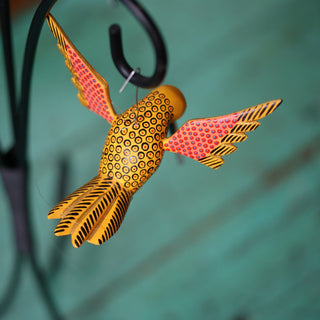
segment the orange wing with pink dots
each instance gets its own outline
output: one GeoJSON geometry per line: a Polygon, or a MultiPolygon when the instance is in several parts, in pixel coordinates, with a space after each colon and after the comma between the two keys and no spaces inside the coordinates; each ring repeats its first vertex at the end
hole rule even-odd
{"type": "Polygon", "coordinates": [[[57,46],[65,58],[66,65],[72,74],[73,76],[72,80],[77,89],[79,90],[78,97],[81,103],[86,107],[99,115],[105,119],[111,124],[116,116],[116,114],[112,105],[109,93],[109,88],[108,84],[95,70],[86,60],[75,47],[51,14],[47,14],[47,20],[48,24],[53,34],[58,42],[57,46]]]}
{"type": "Polygon", "coordinates": [[[218,117],[197,119],[191,120],[187,122],[170,137],[164,140],[164,149],[173,152],[192,158],[212,168],[217,169],[222,165],[224,161],[221,157],[235,151],[238,148],[232,144],[243,141],[247,138],[246,132],[254,131],[260,125],[259,120],[273,112],[280,104],[283,100],[280,99],[267,102],[227,115],[218,117]]]}

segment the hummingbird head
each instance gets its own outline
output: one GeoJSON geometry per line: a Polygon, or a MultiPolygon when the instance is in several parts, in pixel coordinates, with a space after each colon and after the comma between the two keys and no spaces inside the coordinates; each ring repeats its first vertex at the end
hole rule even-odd
{"type": "Polygon", "coordinates": [[[179,89],[173,86],[169,85],[163,85],[157,88],[160,94],[161,93],[165,94],[166,97],[170,100],[170,104],[173,108],[173,117],[171,121],[172,122],[173,122],[182,116],[185,110],[186,106],[186,101],[183,95],[179,89]]]}

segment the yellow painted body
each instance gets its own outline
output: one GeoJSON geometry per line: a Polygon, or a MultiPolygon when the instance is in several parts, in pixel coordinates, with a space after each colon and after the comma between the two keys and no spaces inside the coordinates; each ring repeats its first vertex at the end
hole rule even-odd
{"type": "Polygon", "coordinates": [[[114,119],[106,140],[100,164],[99,174],[104,175],[117,181],[132,193],[138,190],[151,176],[159,166],[164,152],[163,141],[166,138],[169,124],[180,116],[184,112],[185,106],[185,99],[179,90],[172,86],[161,86],[154,91],[149,93],[146,97],[138,102],[138,106],[135,105],[114,119]]]}

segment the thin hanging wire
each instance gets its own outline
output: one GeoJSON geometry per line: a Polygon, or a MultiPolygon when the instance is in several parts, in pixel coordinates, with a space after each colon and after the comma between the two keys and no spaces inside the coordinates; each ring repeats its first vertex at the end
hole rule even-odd
{"type": "MultiPolygon", "coordinates": [[[[119,90],[119,94],[121,94],[124,90],[132,78],[136,73],[139,74],[140,72],[140,68],[137,68],[131,71],[131,72],[119,90]]],[[[135,93],[136,109],[135,122],[138,122],[139,111],[138,100],[138,92],[139,88],[140,87],[136,86],[136,95],[135,93]]]]}

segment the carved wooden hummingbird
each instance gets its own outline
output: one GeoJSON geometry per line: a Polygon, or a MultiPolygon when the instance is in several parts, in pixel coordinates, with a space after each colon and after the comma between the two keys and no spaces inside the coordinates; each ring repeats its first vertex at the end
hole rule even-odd
{"type": "Polygon", "coordinates": [[[50,13],[46,18],[50,28],[58,43],[58,47],[66,60],[66,64],[73,76],[72,81],[79,91],[78,96],[82,104],[108,121],[111,125],[102,153],[98,175],[56,205],[48,214],[49,219],[61,219],[54,231],[55,235],[60,236],[71,234],[71,240],[74,247],[79,247],[86,241],[96,245],[101,244],[110,238],[120,227],[133,195],[151,176],[159,166],[165,151],[171,151],[191,158],[217,170],[223,163],[222,156],[232,153],[236,148],[233,143],[244,141],[247,137],[245,133],[256,129],[261,124],[257,121],[273,112],[282,103],[281,99],[273,100],[230,114],[217,117],[196,119],[188,121],[171,136],[167,138],[168,126],[183,115],[186,105],[183,94],[175,87],[167,85],[158,87],[122,114],[117,115],[112,105],[109,93],[108,84],[85,59],[75,47],[50,13]]]}

